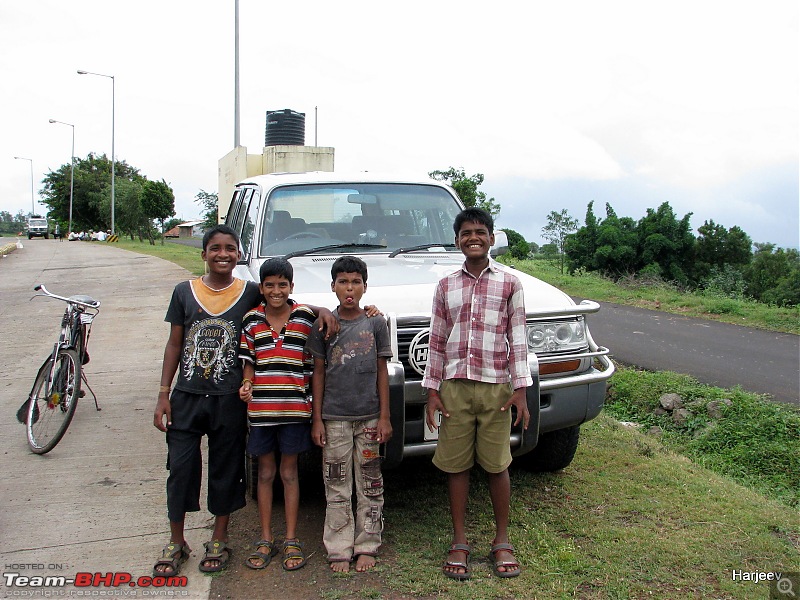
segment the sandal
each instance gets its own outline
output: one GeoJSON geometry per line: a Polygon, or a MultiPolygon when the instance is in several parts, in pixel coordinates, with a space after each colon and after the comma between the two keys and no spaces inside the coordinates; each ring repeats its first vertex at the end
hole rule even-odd
{"type": "Polygon", "coordinates": [[[199,571],[206,573],[214,573],[219,572],[227,568],[229,562],[232,555],[232,550],[225,542],[218,540],[213,540],[204,544],[206,551],[199,564],[199,571]],[[205,564],[215,560],[218,564],[211,566],[205,564]]]}
{"type": "Polygon", "coordinates": [[[283,546],[283,568],[288,571],[293,571],[301,568],[306,564],[307,559],[302,550],[303,544],[297,539],[289,539],[284,541],[283,546]],[[301,562],[293,566],[287,566],[288,561],[301,559],[301,562]]]}
{"type": "Polygon", "coordinates": [[[465,553],[466,557],[464,561],[455,561],[447,560],[442,568],[443,574],[447,577],[455,580],[462,581],[471,579],[471,569],[469,565],[469,558],[471,551],[470,545],[465,544],[453,543],[448,551],[448,560],[450,553],[457,552],[465,553]],[[456,569],[458,568],[464,569],[463,574],[449,569],[456,569]]]}
{"type": "Polygon", "coordinates": [[[509,543],[499,543],[492,546],[489,556],[489,559],[492,564],[493,571],[496,576],[503,578],[509,578],[519,576],[521,571],[519,562],[513,557],[514,547],[509,543]],[[512,560],[497,560],[496,555],[500,551],[505,551],[512,554],[512,560]],[[506,569],[503,571],[499,570],[500,566],[506,569]]]}
{"type": "Polygon", "coordinates": [[[270,541],[264,540],[262,539],[254,544],[254,550],[245,561],[245,565],[252,569],[258,570],[266,568],[270,563],[273,557],[278,554],[278,550],[275,546],[274,540],[270,541]],[[258,550],[263,547],[267,548],[269,552],[265,553],[258,550]],[[254,564],[254,561],[261,561],[261,564],[254,564]]]}
{"type": "Polygon", "coordinates": [[[191,550],[185,542],[181,544],[170,542],[163,548],[161,557],[155,564],[153,568],[153,577],[175,576],[179,574],[182,563],[186,561],[190,556],[191,550]],[[158,568],[163,566],[168,568],[160,571],[159,572],[158,568]]]}

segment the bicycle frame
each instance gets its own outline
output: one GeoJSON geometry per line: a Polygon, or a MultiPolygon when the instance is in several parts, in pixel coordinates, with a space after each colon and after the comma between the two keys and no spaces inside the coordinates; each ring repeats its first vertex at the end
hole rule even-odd
{"type": "MultiPolygon", "coordinates": [[[[47,379],[47,390],[57,377],[57,357],[60,350],[64,348],[72,348],[77,352],[82,365],[88,363],[88,342],[94,317],[99,313],[100,302],[88,296],[78,295],[67,297],[59,296],[48,291],[43,283],[35,287],[33,291],[40,292],[31,297],[48,297],[63,301],[67,304],[62,317],[60,334],[58,340],[54,345],[51,355],[51,371],[47,379]]],[[[96,396],[86,378],[86,374],[82,370],[81,379],[92,394],[97,411],[101,410],[98,404],[96,396]]]]}

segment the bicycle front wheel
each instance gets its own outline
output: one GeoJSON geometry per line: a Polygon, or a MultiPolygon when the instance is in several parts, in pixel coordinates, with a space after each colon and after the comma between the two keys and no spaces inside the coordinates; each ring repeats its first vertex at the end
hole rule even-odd
{"type": "Polygon", "coordinates": [[[32,451],[37,454],[45,454],[54,448],[63,437],[74,415],[80,393],[81,365],[77,352],[69,347],[59,350],[54,363],[52,356],[40,368],[30,394],[26,426],[28,442],[32,451]]]}

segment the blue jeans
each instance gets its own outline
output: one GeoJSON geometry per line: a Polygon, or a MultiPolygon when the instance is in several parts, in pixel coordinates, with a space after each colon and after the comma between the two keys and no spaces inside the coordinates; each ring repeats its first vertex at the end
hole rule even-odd
{"type": "Polygon", "coordinates": [[[326,487],[327,508],[323,534],[323,539],[329,561],[349,561],[355,556],[362,554],[376,556],[381,543],[383,524],[384,487],[380,466],[379,443],[377,439],[377,418],[365,421],[325,421],[327,443],[323,448],[323,475],[326,487]],[[351,501],[354,481],[357,504],[354,516],[351,501]]]}

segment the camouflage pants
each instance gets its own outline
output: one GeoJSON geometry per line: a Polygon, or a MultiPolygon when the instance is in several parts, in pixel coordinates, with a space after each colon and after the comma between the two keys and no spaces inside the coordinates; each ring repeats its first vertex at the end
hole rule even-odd
{"type": "Polygon", "coordinates": [[[327,442],[323,449],[323,476],[325,481],[327,506],[323,538],[329,561],[348,561],[361,554],[376,556],[381,543],[381,535],[383,528],[383,480],[380,467],[379,444],[377,440],[377,419],[363,421],[326,421],[325,426],[327,442]],[[356,509],[354,515],[351,502],[355,482],[356,509]]]}

